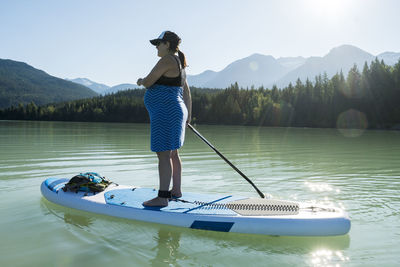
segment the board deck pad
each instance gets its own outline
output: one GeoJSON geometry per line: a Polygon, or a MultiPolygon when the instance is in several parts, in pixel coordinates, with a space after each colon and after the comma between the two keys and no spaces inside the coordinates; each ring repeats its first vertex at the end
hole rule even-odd
{"type": "Polygon", "coordinates": [[[230,209],[217,205],[210,205],[213,204],[225,204],[237,200],[246,199],[246,197],[227,195],[209,195],[196,193],[184,192],[180,199],[190,202],[202,202],[202,204],[187,203],[180,201],[171,200],[167,207],[144,207],[142,203],[157,196],[158,192],[157,190],[146,188],[135,188],[134,190],[130,189],[116,189],[108,191],[104,194],[106,203],[108,204],[128,207],[140,209],[157,210],[164,212],[184,213],[193,214],[221,215],[236,216],[236,212],[230,209]]]}
{"type": "Polygon", "coordinates": [[[291,215],[295,215],[299,213],[300,206],[297,202],[281,200],[271,199],[251,198],[242,199],[233,201],[226,204],[227,207],[233,210],[241,215],[248,216],[260,216],[291,215]]]}

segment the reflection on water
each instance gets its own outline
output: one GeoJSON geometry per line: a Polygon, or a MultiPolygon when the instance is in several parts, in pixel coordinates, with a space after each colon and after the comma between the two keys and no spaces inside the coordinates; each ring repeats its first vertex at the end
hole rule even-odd
{"type": "MultiPolygon", "coordinates": [[[[337,237],[276,237],[202,231],[114,218],[61,207],[42,199],[39,188],[45,178],[54,176],[69,178],[80,172],[95,171],[120,184],[155,188],[158,182],[157,158],[149,149],[149,124],[128,124],[0,121],[0,197],[2,201],[0,208],[0,235],[5,242],[0,242],[0,266],[54,266],[56,262],[61,266],[103,266],[107,265],[166,266],[321,266],[346,265],[397,266],[400,261],[400,211],[400,132],[366,130],[359,136],[346,137],[337,129],[278,128],[198,125],[197,129],[264,192],[277,198],[323,204],[333,204],[347,210],[352,221],[352,228],[349,235],[337,237]]],[[[183,190],[194,192],[227,193],[257,197],[252,187],[189,130],[181,153],[183,168],[183,190]]]]}
{"type": "Polygon", "coordinates": [[[80,228],[82,229],[87,228],[91,225],[94,219],[91,217],[80,214],[75,213],[75,211],[64,207],[62,209],[58,209],[58,211],[54,206],[56,205],[44,199],[42,199],[41,204],[45,206],[49,212],[58,217],[62,219],[67,223],[80,228]],[[62,216],[59,215],[62,214],[62,216]]]}
{"type": "Polygon", "coordinates": [[[166,264],[170,266],[182,266],[178,262],[178,260],[183,260],[188,257],[179,252],[180,240],[181,233],[176,231],[169,231],[161,227],[158,232],[158,236],[156,238],[157,246],[152,249],[157,251],[156,256],[151,262],[152,266],[159,266],[160,263],[166,264]]]}
{"type": "Polygon", "coordinates": [[[319,249],[311,253],[311,266],[333,266],[333,264],[337,266],[339,266],[344,263],[348,262],[350,259],[349,257],[345,257],[341,251],[336,251],[325,249],[319,249]]]}

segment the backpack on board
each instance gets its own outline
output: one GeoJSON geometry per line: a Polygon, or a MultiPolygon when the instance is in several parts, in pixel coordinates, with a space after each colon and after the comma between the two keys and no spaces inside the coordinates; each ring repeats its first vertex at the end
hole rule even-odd
{"type": "Polygon", "coordinates": [[[104,191],[112,182],[101,176],[97,173],[92,172],[88,172],[86,173],[81,173],[77,175],[70,179],[68,183],[63,187],[63,191],[65,192],[69,191],[77,193],[79,191],[94,193],[94,194],[100,192],[104,191]]]}

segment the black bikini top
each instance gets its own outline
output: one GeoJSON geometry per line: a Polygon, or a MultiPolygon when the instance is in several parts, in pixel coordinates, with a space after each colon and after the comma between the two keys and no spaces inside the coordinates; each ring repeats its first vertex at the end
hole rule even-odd
{"type": "Polygon", "coordinates": [[[179,67],[179,76],[175,77],[166,77],[163,75],[154,83],[159,85],[174,86],[183,86],[182,77],[182,71],[180,62],[177,58],[176,56],[173,56],[177,62],[177,63],[179,67]]]}

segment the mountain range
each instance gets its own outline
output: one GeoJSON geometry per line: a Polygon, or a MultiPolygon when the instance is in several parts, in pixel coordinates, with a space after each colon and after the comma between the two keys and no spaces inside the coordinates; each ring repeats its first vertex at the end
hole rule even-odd
{"type": "Polygon", "coordinates": [[[96,92],[100,94],[101,94],[110,88],[110,86],[103,84],[94,82],[86,78],[78,78],[74,79],[65,79],[67,80],[75,83],[80,84],[91,89],[96,92]]]}
{"type": "Polygon", "coordinates": [[[72,82],[80,84],[85,86],[100,94],[106,95],[107,94],[115,93],[122,90],[133,89],[141,88],[135,84],[131,84],[127,83],[121,84],[111,87],[107,85],[99,83],[97,83],[86,78],[78,78],[74,79],[65,79],[72,82]]]}
{"type": "MultiPolygon", "coordinates": [[[[190,86],[205,88],[226,88],[237,82],[240,87],[244,88],[253,86],[256,88],[262,86],[270,89],[274,84],[279,88],[285,87],[290,83],[294,84],[299,79],[304,82],[308,79],[313,82],[316,76],[326,73],[329,79],[341,70],[345,76],[351,68],[356,64],[361,72],[366,61],[368,64],[376,58],[383,61],[388,65],[394,65],[400,60],[400,53],[390,52],[385,52],[375,56],[357,47],[350,45],[343,45],[331,49],[325,56],[319,57],[281,57],[277,59],[270,55],[253,54],[248,57],[234,61],[230,64],[220,71],[207,70],[197,75],[187,75],[188,82],[190,86]]],[[[84,85],[101,94],[113,93],[122,90],[139,88],[136,84],[123,84],[112,87],[96,83],[84,78],[70,80],[84,85]]]]}
{"type": "Polygon", "coordinates": [[[225,88],[236,82],[243,88],[254,86],[257,87],[263,86],[269,88],[276,84],[280,88],[287,86],[290,83],[294,84],[298,78],[304,82],[307,78],[311,81],[314,81],[315,77],[325,72],[329,78],[341,71],[346,75],[350,69],[355,63],[361,72],[365,62],[369,63],[376,58],[384,61],[386,65],[395,65],[400,60],[400,53],[390,52],[386,52],[375,56],[357,47],[349,45],[343,45],[332,49],[324,57],[311,57],[307,58],[301,57],[284,57],[276,59],[270,55],[254,54],[248,57],[233,62],[219,72],[208,70],[197,75],[188,75],[188,83],[193,86],[207,88],[225,88]]]}
{"type": "MultiPolygon", "coordinates": [[[[326,73],[329,78],[341,70],[345,76],[355,63],[361,72],[366,61],[368,63],[375,59],[382,60],[388,65],[393,65],[399,62],[400,53],[392,52],[385,52],[375,56],[359,48],[349,45],[343,45],[332,49],[324,57],[282,57],[277,59],[269,55],[255,54],[233,62],[218,72],[209,70],[197,75],[188,75],[188,82],[190,86],[206,88],[226,88],[237,81],[239,86],[244,88],[253,86],[257,87],[262,86],[269,88],[276,84],[280,89],[295,81],[299,78],[304,82],[307,78],[312,82],[317,75],[326,73]]],[[[12,105],[25,104],[34,101],[36,105],[93,97],[99,94],[109,94],[122,90],[140,88],[134,84],[122,84],[112,87],[94,82],[85,78],[79,78],[71,80],[61,79],[50,75],[23,62],[19,62],[7,59],[0,59],[0,108],[8,107],[12,105]]]]}

